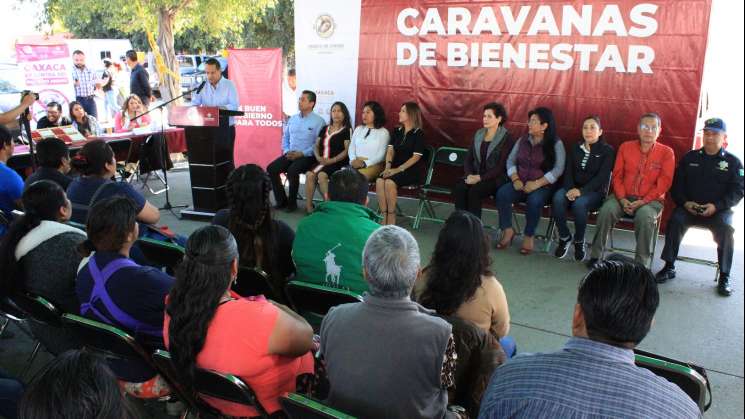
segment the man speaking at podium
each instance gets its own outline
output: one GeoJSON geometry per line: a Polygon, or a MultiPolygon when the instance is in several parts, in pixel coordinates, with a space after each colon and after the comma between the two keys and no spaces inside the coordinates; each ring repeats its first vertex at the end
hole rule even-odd
{"type": "MultiPolygon", "coordinates": [[[[222,76],[220,62],[214,58],[209,58],[205,63],[205,72],[207,77],[207,81],[202,83],[192,96],[191,104],[197,106],[212,106],[234,111],[238,109],[239,103],[237,91],[233,82],[222,76]]],[[[229,117],[229,127],[226,136],[229,142],[227,145],[230,152],[230,160],[232,165],[234,158],[235,125],[234,116],[229,117]]]]}

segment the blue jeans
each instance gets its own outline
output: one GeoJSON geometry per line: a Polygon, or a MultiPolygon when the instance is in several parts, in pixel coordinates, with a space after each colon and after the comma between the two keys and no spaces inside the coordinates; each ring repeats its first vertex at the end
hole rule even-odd
{"type": "Polygon", "coordinates": [[[499,219],[500,229],[504,230],[508,228],[512,228],[512,204],[516,202],[526,202],[527,206],[526,219],[524,234],[530,237],[534,236],[537,225],[540,218],[542,208],[547,203],[551,196],[551,191],[549,186],[545,186],[528,194],[524,192],[515,190],[512,183],[507,183],[498,189],[496,197],[496,204],[499,214],[499,219]]]}
{"type": "Polygon", "coordinates": [[[516,353],[517,348],[516,346],[516,342],[514,338],[510,336],[506,336],[498,340],[508,359],[513,357],[516,353]]]}
{"type": "Polygon", "coordinates": [[[575,229],[574,242],[584,242],[588,216],[589,212],[597,210],[602,202],[603,196],[600,192],[587,192],[576,198],[574,202],[569,201],[566,197],[567,189],[563,188],[557,190],[553,197],[552,208],[552,215],[556,223],[560,238],[566,238],[572,236],[567,225],[567,211],[570,206],[574,217],[575,229]]]}

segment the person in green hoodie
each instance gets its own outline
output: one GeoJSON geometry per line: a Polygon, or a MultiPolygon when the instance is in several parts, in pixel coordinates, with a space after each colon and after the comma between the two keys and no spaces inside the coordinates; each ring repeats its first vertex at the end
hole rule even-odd
{"type": "Polygon", "coordinates": [[[368,199],[368,180],[355,169],[347,168],[335,172],[330,178],[327,201],[318,205],[313,213],[302,220],[297,227],[292,253],[296,268],[295,280],[352,291],[361,295],[369,289],[363,277],[361,254],[368,238],[379,226],[376,213],[366,207],[368,199]]]}

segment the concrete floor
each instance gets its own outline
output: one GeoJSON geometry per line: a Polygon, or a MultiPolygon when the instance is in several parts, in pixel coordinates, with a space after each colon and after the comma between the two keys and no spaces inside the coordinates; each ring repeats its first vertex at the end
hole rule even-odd
{"type": "MultiPolygon", "coordinates": [[[[743,331],[743,245],[739,233],[732,274],[737,292],[727,299],[715,294],[714,269],[686,263],[677,263],[678,278],[660,287],[661,302],[653,328],[639,349],[702,365],[708,370],[714,399],[706,418],[742,418],[744,410],[743,331]]],[[[558,260],[551,255],[539,253],[526,257],[518,254],[519,238],[510,250],[492,252],[493,268],[507,293],[511,315],[511,334],[517,339],[519,352],[553,351],[561,347],[571,332],[571,318],[578,282],[587,271],[584,266],[570,259],[558,260]]],[[[51,358],[43,352],[30,369],[25,369],[25,359],[31,349],[31,342],[15,327],[11,327],[17,337],[0,341],[0,367],[14,374],[29,377],[51,358]]],[[[680,254],[711,259],[715,259],[716,253],[708,233],[691,232],[686,238],[680,254]]],[[[191,204],[188,173],[182,169],[169,172],[171,184],[170,198],[173,205],[191,204]]],[[[424,222],[420,229],[413,232],[419,243],[423,262],[429,261],[441,224],[424,222]]],[[[163,210],[161,222],[179,233],[188,234],[203,225],[204,221],[180,220],[163,210]]],[[[275,215],[294,228],[303,216],[303,210],[290,214],[280,212],[275,215]]],[[[142,406],[143,417],[165,418],[161,407],[150,404],[142,406]]],[[[633,234],[619,231],[616,235],[616,242],[627,247],[633,244],[633,234]]],[[[415,202],[401,199],[404,213],[414,214],[415,202]]],[[[496,212],[486,211],[483,220],[488,225],[496,225],[496,212]]],[[[148,200],[161,207],[165,201],[164,194],[154,196],[147,193],[148,200]]],[[[445,217],[453,209],[449,204],[437,207],[438,216],[445,217]]],[[[738,231],[742,231],[742,205],[737,213],[738,231]]],[[[407,219],[400,219],[398,224],[409,229],[412,223],[407,219]]],[[[654,266],[655,272],[663,264],[656,258],[654,266]]],[[[371,196],[370,206],[376,208],[375,197],[371,196]]],[[[661,239],[657,248],[658,257],[663,244],[661,239]]],[[[545,219],[538,230],[545,229],[545,219]]]]}

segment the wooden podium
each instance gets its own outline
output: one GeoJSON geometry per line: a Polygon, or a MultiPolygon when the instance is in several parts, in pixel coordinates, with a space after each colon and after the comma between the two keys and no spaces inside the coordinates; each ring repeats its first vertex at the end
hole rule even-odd
{"type": "Polygon", "coordinates": [[[184,127],[187,145],[193,207],[181,211],[181,216],[199,218],[211,217],[219,210],[227,207],[226,182],[229,174],[233,169],[233,145],[230,134],[229,117],[243,114],[242,112],[225,110],[217,107],[187,106],[176,106],[169,111],[169,125],[184,127]]]}

